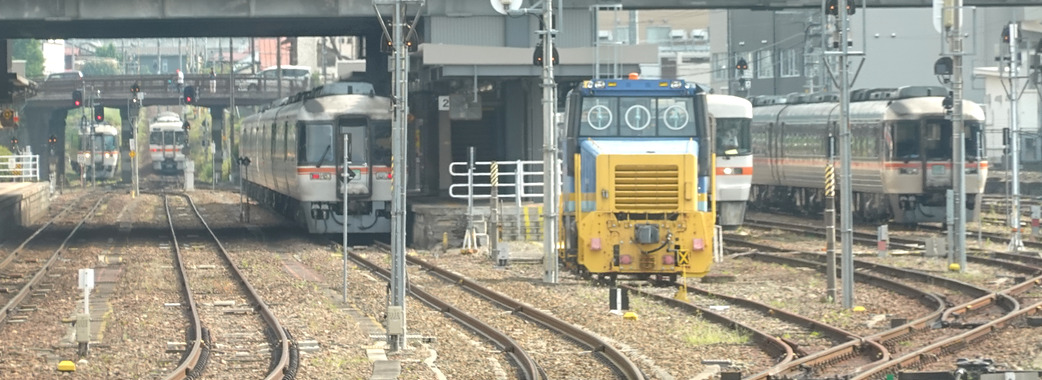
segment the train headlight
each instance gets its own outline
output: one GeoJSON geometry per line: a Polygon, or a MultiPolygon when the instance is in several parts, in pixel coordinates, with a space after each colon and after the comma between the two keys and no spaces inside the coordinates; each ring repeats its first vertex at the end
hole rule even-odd
{"type": "Polygon", "coordinates": [[[87,159],[88,159],[92,156],[90,155],[92,154],[84,152],[86,153],[83,153],[84,157],[87,159]]]}
{"type": "Polygon", "coordinates": [[[606,82],[602,80],[599,80],[594,83],[594,88],[601,89],[599,88],[603,88],[606,86],[606,82]]]}
{"type": "Polygon", "coordinates": [[[381,173],[377,173],[376,178],[379,180],[387,180],[391,178],[391,173],[389,172],[379,172],[381,173]]]}
{"type": "Polygon", "coordinates": [[[723,170],[723,174],[728,175],[734,174],[732,173],[734,172],[733,168],[724,168],[723,170]]]}
{"type": "Polygon", "coordinates": [[[670,84],[670,88],[675,89],[680,88],[682,87],[682,83],[679,81],[672,81],[670,84]]]}
{"type": "Polygon", "coordinates": [[[632,262],[632,257],[629,255],[621,255],[619,258],[619,264],[622,265],[630,265],[632,262]]]}
{"type": "Polygon", "coordinates": [[[107,152],[105,153],[104,154],[104,158],[112,158],[112,154],[107,152]]]}
{"type": "Polygon", "coordinates": [[[675,261],[674,262],[675,259],[673,255],[665,255],[662,257],[662,261],[663,265],[674,265],[675,261]]]}
{"type": "Polygon", "coordinates": [[[583,84],[583,88],[584,88],[588,89],[593,88],[593,81],[584,81],[583,84]]]}
{"type": "Polygon", "coordinates": [[[899,170],[899,174],[918,175],[919,173],[919,168],[900,168],[899,170]]]}

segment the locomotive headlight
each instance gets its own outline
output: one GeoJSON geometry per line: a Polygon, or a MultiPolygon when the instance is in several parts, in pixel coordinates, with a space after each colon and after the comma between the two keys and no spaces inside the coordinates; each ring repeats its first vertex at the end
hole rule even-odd
{"type": "Polygon", "coordinates": [[[105,153],[104,154],[104,158],[112,158],[112,154],[107,152],[105,153]]]}
{"type": "Polygon", "coordinates": [[[724,167],[723,172],[725,175],[729,175],[733,174],[734,171],[733,168],[725,168],[724,167]]]}
{"type": "Polygon", "coordinates": [[[677,88],[681,88],[682,85],[680,81],[672,81],[670,84],[670,88],[677,89],[677,88]]]}
{"type": "Polygon", "coordinates": [[[376,175],[376,178],[380,180],[385,180],[390,179],[390,173],[388,172],[381,172],[376,175]]]}
{"type": "Polygon", "coordinates": [[[918,175],[919,173],[919,168],[903,168],[899,169],[899,174],[918,175]]]}
{"type": "Polygon", "coordinates": [[[583,84],[583,88],[584,88],[588,89],[593,88],[593,81],[584,81],[583,84]]]}
{"type": "Polygon", "coordinates": [[[594,88],[599,88],[597,89],[603,88],[606,86],[606,82],[602,80],[599,80],[594,83],[594,88]]]}

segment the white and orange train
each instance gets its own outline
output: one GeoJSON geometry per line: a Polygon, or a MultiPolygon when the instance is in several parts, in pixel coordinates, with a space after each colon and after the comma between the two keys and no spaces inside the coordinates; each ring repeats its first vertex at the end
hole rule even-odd
{"type": "Polygon", "coordinates": [[[750,134],[750,126],[752,119],[752,103],[744,98],[728,95],[708,94],[707,105],[711,118],[715,139],[715,199],[717,215],[717,224],[725,228],[732,229],[741,226],[749,198],[753,172],[753,159],[750,134]]]}
{"type": "Polygon", "coordinates": [[[375,95],[372,84],[357,82],[336,82],[277,101],[263,111],[242,119],[241,156],[249,159],[243,179],[247,195],[305,227],[311,234],[342,233],[346,222],[348,232],[354,234],[381,234],[390,232],[391,185],[391,110],[389,98],[375,95]],[[346,218],[343,212],[343,185],[347,176],[348,211],[346,218]],[[344,135],[349,137],[347,175],[344,169],[344,135]]]}
{"type": "Polygon", "coordinates": [[[149,152],[154,172],[161,174],[178,174],[183,173],[185,166],[185,148],[189,139],[182,120],[175,112],[161,112],[151,122],[149,128],[149,152]]]}
{"type": "Polygon", "coordinates": [[[99,179],[107,179],[115,177],[120,162],[119,131],[116,127],[107,124],[94,125],[92,136],[90,128],[84,128],[80,136],[80,146],[77,152],[77,159],[71,163],[73,170],[89,179],[93,177],[99,179]]]}
{"type": "MultiPolygon", "coordinates": [[[[896,89],[866,89],[852,91],[850,104],[852,212],[855,218],[866,221],[906,223],[944,222],[946,218],[946,191],[953,188],[953,123],[946,117],[945,98],[949,91],[942,87],[903,87],[896,89]]],[[[752,130],[751,134],[754,159],[753,186],[750,201],[753,205],[811,213],[822,211],[824,203],[824,170],[829,151],[833,136],[838,136],[839,103],[835,94],[793,95],[783,99],[754,99],[752,130]]],[[[988,165],[980,153],[984,113],[981,107],[970,101],[963,101],[965,127],[965,180],[967,219],[973,220],[977,197],[984,189],[988,165]]],[[[840,180],[839,150],[835,150],[836,180],[840,180]]]]}

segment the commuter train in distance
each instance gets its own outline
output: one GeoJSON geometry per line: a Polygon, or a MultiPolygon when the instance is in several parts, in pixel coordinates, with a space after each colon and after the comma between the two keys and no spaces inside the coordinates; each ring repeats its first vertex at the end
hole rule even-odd
{"type": "Polygon", "coordinates": [[[559,261],[567,268],[585,278],[594,276],[613,283],[618,276],[673,281],[680,275],[701,276],[707,273],[712,260],[714,216],[708,207],[709,185],[712,168],[709,119],[705,91],[680,80],[634,79],[588,80],[569,92],[565,117],[565,137],[562,142],[563,176],[560,218],[562,245],[559,249],[559,261]]]}
{"type": "Polygon", "coordinates": [[[714,199],[717,216],[717,224],[727,229],[734,229],[742,225],[750,193],[753,171],[753,159],[750,134],[750,127],[752,120],[752,103],[744,98],[727,95],[710,94],[706,97],[713,127],[713,133],[715,140],[715,177],[714,181],[715,193],[714,199]]]}
{"type": "Polygon", "coordinates": [[[81,129],[80,138],[80,145],[77,151],[76,161],[71,162],[72,169],[77,173],[87,178],[105,179],[114,178],[118,169],[120,160],[119,131],[116,127],[108,124],[101,124],[93,126],[93,136],[90,127],[81,129]]]}
{"type": "MultiPolygon", "coordinates": [[[[913,86],[894,89],[865,89],[852,91],[850,104],[852,213],[855,219],[868,222],[893,222],[907,224],[946,221],[946,192],[953,188],[953,127],[945,104],[946,88],[913,86]]],[[[813,213],[824,210],[824,170],[830,147],[838,145],[839,102],[837,94],[791,95],[786,98],[755,98],[751,131],[755,168],[750,202],[753,206],[813,213]]],[[[965,180],[967,219],[972,221],[978,196],[984,189],[988,165],[981,152],[982,128],[985,115],[981,107],[970,101],[963,101],[963,111],[966,155],[965,180]]],[[[842,173],[837,149],[834,158],[837,185],[842,173]]]]}
{"type": "Polygon", "coordinates": [[[243,178],[245,192],[252,198],[301,225],[313,234],[342,233],[346,224],[347,232],[353,234],[385,234],[391,231],[391,103],[388,97],[376,96],[372,84],[361,82],[335,82],[277,101],[266,109],[242,119],[241,156],[249,159],[243,178]],[[347,216],[343,213],[345,179],[347,188],[347,216]],[[345,148],[348,155],[348,166],[344,167],[345,148]],[[349,141],[345,147],[345,135],[349,141]]]}
{"type": "Polygon", "coordinates": [[[183,173],[185,166],[185,150],[188,143],[188,135],[184,127],[184,121],[174,112],[161,112],[149,125],[149,150],[153,171],[160,174],[178,174],[183,173]]]}

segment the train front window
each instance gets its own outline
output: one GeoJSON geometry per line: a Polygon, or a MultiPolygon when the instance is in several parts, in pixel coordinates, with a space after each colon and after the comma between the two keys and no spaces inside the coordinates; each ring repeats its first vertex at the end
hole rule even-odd
{"type": "Polygon", "coordinates": [[[943,120],[926,120],[923,132],[923,152],[928,160],[950,160],[952,156],[951,122],[943,120]]]}
{"type": "Polygon", "coordinates": [[[303,135],[298,138],[299,150],[298,155],[300,165],[320,165],[324,163],[336,162],[333,134],[333,128],[331,124],[314,124],[305,126],[299,130],[303,135]]]}
{"type": "Polygon", "coordinates": [[[109,151],[116,150],[116,137],[109,135],[94,135],[94,149],[99,150],[104,150],[109,151]]]}
{"type": "Polygon", "coordinates": [[[902,160],[906,161],[919,159],[920,155],[920,147],[918,142],[920,141],[919,124],[917,121],[898,121],[893,127],[891,135],[893,139],[892,158],[896,160],[902,160]]]}
{"type": "Polygon", "coordinates": [[[391,125],[389,120],[374,120],[372,123],[372,130],[373,142],[370,151],[372,159],[373,165],[391,165],[391,125]]]}
{"type": "Polygon", "coordinates": [[[695,127],[696,119],[694,115],[694,98],[615,97],[582,97],[579,136],[594,137],[612,137],[616,136],[635,137],[695,137],[698,133],[695,127]]]}
{"type": "Polygon", "coordinates": [[[966,121],[964,125],[965,158],[969,161],[975,161],[979,159],[981,144],[980,146],[981,127],[979,122],[971,121],[966,121]]]}
{"type": "Polygon", "coordinates": [[[149,143],[152,145],[158,145],[162,144],[162,138],[163,140],[162,132],[155,131],[157,132],[152,132],[149,137],[149,143]]]}
{"type": "Polygon", "coordinates": [[[618,136],[616,111],[618,104],[618,98],[583,98],[582,105],[581,123],[579,135],[584,136],[618,136]]]}
{"type": "Polygon", "coordinates": [[[186,133],[181,131],[174,131],[175,137],[176,142],[175,140],[176,145],[185,145],[187,142],[187,138],[188,138],[186,133]]]}
{"type": "Polygon", "coordinates": [[[716,119],[716,153],[719,155],[741,155],[751,153],[751,145],[750,126],[751,120],[747,119],[737,119],[725,118],[723,119],[716,119]]]}

